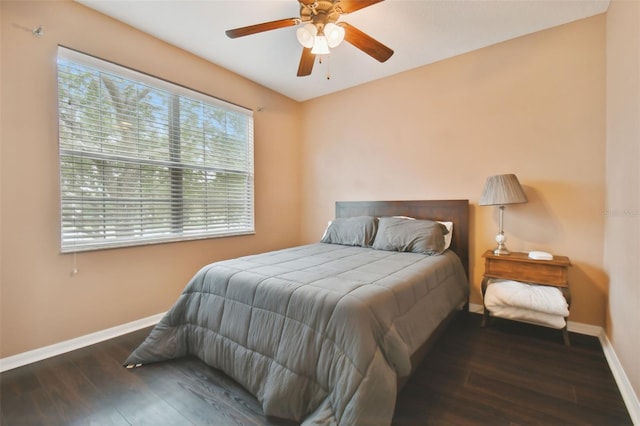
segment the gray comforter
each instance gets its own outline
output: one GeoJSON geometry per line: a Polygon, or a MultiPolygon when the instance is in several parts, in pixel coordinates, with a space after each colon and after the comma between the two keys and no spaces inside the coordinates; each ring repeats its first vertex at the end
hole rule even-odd
{"type": "Polygon", "coordinates": [[[199,271],[188,284],[175,304],[153,330],[149,336],[126,360],[125,365],[141,364],[172,359],[191,354],[228,374],[258,398],[266,415],[297,420],[305,424],[374,425],[391,424],[396,397],[396,380],[410,373],[410,356],[426,339],[443,318],[467,297],[468,284],[459,258],[452,251],[436,256],[319,243],[209,264],[199,271]]]}

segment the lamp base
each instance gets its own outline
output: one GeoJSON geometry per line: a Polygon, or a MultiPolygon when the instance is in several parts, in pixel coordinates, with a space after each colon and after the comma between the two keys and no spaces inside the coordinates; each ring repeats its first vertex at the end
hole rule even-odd
{"type": "Polygon", "coordinates": [[[496,248],[493,250],[494,255],[508,255],[512,253],[503,245],[501,244],[496,248]]]}
{"type": "Polygon", "coordinates": [[[493,250],[494,255],[508,255],[511,253],[507,248],[505,244],[506,238],[504,235],[503,231],[501,230],[495,239],[498,244],[498,246],[493,250]]]}

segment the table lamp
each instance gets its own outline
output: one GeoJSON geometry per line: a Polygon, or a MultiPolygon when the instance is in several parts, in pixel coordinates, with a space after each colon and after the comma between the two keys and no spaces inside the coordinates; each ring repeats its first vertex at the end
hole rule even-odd
{"type": "Polygon", "coordinates": [[[493,252],[496,255],[508,255],[510,253],[505,244],[506,238],[503,231],[503,223],[504,207],[509,204],[526,203],[528,200],[515,174],[502,174],[488,177],[485,184],[479,203],[480,206],[493,205],[499,206],[499,232],[496,237],[496,241],[498,245],[493,252]]]}

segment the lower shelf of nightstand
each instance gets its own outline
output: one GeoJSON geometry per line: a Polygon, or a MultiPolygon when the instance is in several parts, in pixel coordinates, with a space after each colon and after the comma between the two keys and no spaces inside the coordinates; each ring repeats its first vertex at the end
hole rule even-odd
{"type": "Polygon", "coordinates": [[[511,280],[494,280],[486,277],[483,281],[483,302],[484,314],[481,326],[485,327],[490,317],[494,317],[536,325],[561,330],[565,345],[570,346],[570,342],[567,327],[568,303],[562,291],[551,289],[546,289],[541,293],[540,285],[518,282],[511,280]],[[550,308],[555,311],[567,311],[560,315],[554,314],[548,314],[550,308]],[[515,304],[504,303],[505,299],[515,304]],[[536,303],[539,303],[539,309],[536,309],[536,303]],[[487,308],[487,304],[494,310],[487,308]],[[519,300],[515,295],[521,296],[519,300]]]}

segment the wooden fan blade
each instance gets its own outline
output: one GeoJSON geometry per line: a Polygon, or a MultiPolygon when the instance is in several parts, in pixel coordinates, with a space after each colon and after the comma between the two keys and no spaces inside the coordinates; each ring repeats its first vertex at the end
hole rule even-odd
{"type": "Polygon", "coordinates": [[[347,14],[367,7],[385,0],[342,0],[336,5],[336,9],[342,14],[347,14]]]}
{"type": "Polygon", "coordinates": [[[365,33],[353,26],[345,22],[339,22],[338,25],[342,26],[345,30],[345,35],[344,40],[348,42],[380,62],[384,62],[390,58],[393,55],[394,51],[365,33]]]}
{"type": "Polygon", "coordinates": [[[228,30],[224,33],[230,38],[234,38],[241,37],[261,32],[273,30],[287,27],[294,26],[300,23],[300,18],[289,18],[257,24],[249,26],[228,30]]]}
{"type": "Polygon", "coordinates": [[[307,76],[311,74],[315,60],[315,55],[311,53],[311,48],[303,48],[298,70],[297,73],[297,77],[307,76]]]}

